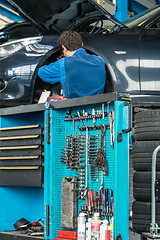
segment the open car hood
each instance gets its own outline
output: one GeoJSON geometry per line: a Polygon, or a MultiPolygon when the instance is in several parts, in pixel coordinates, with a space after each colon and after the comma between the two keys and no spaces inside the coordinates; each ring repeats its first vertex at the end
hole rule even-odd
{"type": "Polygon", "coordinates": [[[115,24],[121,26],[125,26],[116,19],[107,11],[99,5],[93,0],[6,0],[13,8],[15,10],[26,20],[37,26],[39,30],[43,33],[49,34],[54,33],[60,33],[66,30],[71,29],[77,31],[76,26],[78,27],[81,23],[87,20],[87,18],[92,18],[97,14],[102,17],[111,20],[115,24]]]}

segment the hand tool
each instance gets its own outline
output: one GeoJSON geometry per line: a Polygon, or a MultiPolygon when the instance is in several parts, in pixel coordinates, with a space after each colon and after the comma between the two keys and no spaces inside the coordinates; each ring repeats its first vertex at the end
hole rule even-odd
{"type": "Polygon", "coordinates": [[[104,175],[107,175],[107,165],[105,155],[104,145],[105,135],[105,125],[101,125],[101,145],[99,149],[98,150],[97,156],[95,160],[94,159],[94,164],[100,168],[104,175]]]}
{"type": "Polygon", "coordinates": [[[83,119],[82,121],[80,113],[81,112],[77,111],[77,116],[78,114],[79,120],[80,120],[83,127],[85,127],[83,123],[83,119]]]}
{"type": "Polygon", "coordinates": [[[109,217],[113,216],[112,215],[112,201],[113,191],[110,189],[108,189],[108,209],[109,217]]]}
{"type": "Polygon", "coordinates": [[[93,207],[94,207],[93,198],[93,191],[91,188],[88,192],[88,195],[86,199],[88,210],[88,215],[89,217],[92,213],[93,207]]]}
{"type": "Polygon", "coordinates": [[[90,180],[93,179],[97,178],[96,173],[97,175],[97,166],[96,168],[94,164],[93,166],[93,163],[97,155],[98,149],[98,133],[97,135],[93,135],[88,137],[88,160],[89,168],[90,180]]]}
{"type": "Polygon", "coordinates": [[[110,139],[111,147],[115,146],[114,145],[114,109],[112,109],[109,114],[109,118],[110,130],[110,139]]]}
{"type": "Polygon", "coordinates": [[[106,212],[106,216],[109,211],[109,207],[108,198],[108,189],[105,189],[105,200],[106,212]]]}
{"type": "Polygon", "coordinates": [[[103,192],[102,197],[102,210],[101,214],[104,221],[105,209],[105,194],[103,192]]]}
{"type": "Polygon", "coordinates": [[[98,193],[95,191],[93,191],[93,199],[94,207],[94,211],[97,212],[98,210],[98,193]]]}
{"type": "Polygon", "coordinates": [[[101,189],[100,192],[100,205],[102,205],[102,196],[104,193],[104,189],[101,189]]]}
{"type": "Polygon", "coordinates": [[[84,196],[88,195],[87,194],[88,186],[88,150],[87,152],[88,144],[88,129],[86,126],[86,157],[85,172],[85,181],[86,181],[85,185],[85,189],[84,196]]]}
{"type": "Polygon", "coordinates": [[[101,172],[101,185],[99,189],[100,190],[102,190],[104,186],[103,185],[104,183],[103,172],[101,172]]]}

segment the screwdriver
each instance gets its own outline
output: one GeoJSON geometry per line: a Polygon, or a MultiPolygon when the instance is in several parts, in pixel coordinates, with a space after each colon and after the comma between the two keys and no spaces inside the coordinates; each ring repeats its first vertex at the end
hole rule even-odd
{"type": "Polygon", "coordinates": [[[108,191],[108,209],[109,215],[111,218],[112,214],[112,200],[113,192],[110,188],[108,191]]]}
{"type": "Polygon", "coordinates": [[[105,211],[106,213],[105,202],[105,193],[103,193],[102,196],[102,214],[104,220],[105,211]]]}
{"type": "Polygon", "coordinates": [[[106,216],[109,211],[108,207],[109,209],[108,204],[108,189],[105,189],[105,200],[106,212],[106,216]]]}

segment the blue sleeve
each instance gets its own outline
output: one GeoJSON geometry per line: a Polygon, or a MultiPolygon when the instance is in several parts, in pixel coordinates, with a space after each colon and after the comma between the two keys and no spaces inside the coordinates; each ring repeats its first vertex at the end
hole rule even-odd
{"type": "Polygon", "coordinates": [[[63,84],[63,78],[65,69],[64,68],[64,58],[61,59],[55,62],[51,63],[48,65],[43,66],[40,68],[39,68],[38,72],[38,76],[45,82],[47,82],[53,84],[57,82],[61,82],[62,86],[63,84]]]}

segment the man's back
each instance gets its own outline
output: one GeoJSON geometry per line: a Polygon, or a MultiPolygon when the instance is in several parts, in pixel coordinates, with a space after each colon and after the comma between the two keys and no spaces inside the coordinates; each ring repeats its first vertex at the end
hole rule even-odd
{"type": "Polygon", "coordinates": [[[66,57],[65,59],[65,63],[66,79],[63,87],[65,95],[68,98],[73,98],[86,96],[95,95],[103,93],[105,84],[105,64],[101,57],[94,55],[87,54],[85,50],[83,48],[79,48],[71,57],[66,57]]]}

